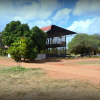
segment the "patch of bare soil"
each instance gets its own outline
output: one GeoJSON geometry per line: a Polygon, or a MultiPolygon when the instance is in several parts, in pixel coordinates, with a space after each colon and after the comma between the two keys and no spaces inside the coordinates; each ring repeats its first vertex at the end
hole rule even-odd
{"type": "MultiPolygon", "coordinates": [[[[51,61],[43,60],[39,61],[39,60],[32,62],[21,62],[21,66],[27,67],[30,68],[43,68],[43,69],[48,71],[47,75],[53,78],[60,79],[79,79],[85,81],[89,81],[93,83],[100,84],[100,58],[92,58],[90,59],[79,59],[63,60],[49,60],[51,61]],[[93,63],[94,62],[96,63],[93,63]]],[[[0,58],[0,65],[3,65],[7,67],[8,66],[15,66],[18,64],[15,61],[10,58],[4,58],[6,57],[2,58],[4,57],[0,58]]]]}
{"type": "Polygon", "coordinates": [[[88,74],[86,78],[86,76],[77,75],[73,74],[65,73],[58,71],[60,72],[56,71],[51,71],[49,70],[47,74],[49,76],[55,79],[73,79],[77,80],[78,79],[85,82],[88,82],[96,84],[100,84],[100,80],[95,78],[88,77],[88,74]]]}

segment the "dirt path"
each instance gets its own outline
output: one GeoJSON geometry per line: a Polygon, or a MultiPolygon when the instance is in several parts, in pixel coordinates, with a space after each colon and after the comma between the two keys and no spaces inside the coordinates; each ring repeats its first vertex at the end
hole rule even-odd
{"type": "MultiPolygon", "coordinates": [[[[100,84],[100,67],[99,63],[97,64],[98,65],[91,64],[92,61],[93,62],[98,61],[98,63],[100,60],[100,59],[78,59],[76,60],[65,60],[50,62],[41,62],[39,63],[38,61],[33,63],[26,63],[22,62],[21,65],[22,66],[30,68],[43,68],[43,69],[48,71],[48,75],[53,78],[62,78],[64,79],[69,78],[80,79],[85,81],[89,80],[88,81],[95,83],[100,84]],[[89,64],[88,65],[86,64],[87,65],[79,64],[77,63],[82,61],[85,62],[87,62],[87,61],[91,63],[89,64]]],[[[0,65],[12,66],[16,66],[17,65],[16,62],[15,62],[11,59],[0,59],[0,65]]]]}

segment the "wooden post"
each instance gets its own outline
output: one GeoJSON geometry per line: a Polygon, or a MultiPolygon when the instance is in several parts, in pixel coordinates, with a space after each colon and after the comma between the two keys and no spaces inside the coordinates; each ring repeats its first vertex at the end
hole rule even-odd
{"type": "Polygon", "coordinates": [[[57,54],[57,46],[56,48],[56,56],[57,54]]]}
{"type": "Polygon", "coordinates": [[[50,37],[49,39],[49,56],[50,54],[50,37]]]}
{"type": "MultiPolygon", "coordinates": [[[[45,52],[46,54],[46,58],[48,58],[48,46],[47,47],[45,52]]],[[[45,45],[48,45],[48,40],[47,38],[47,44],[45,45]]]]}
{"type": "Polygon", "coordinates": [[[66,35],[65,37],[65,58],[66,56],[66,35]]]}

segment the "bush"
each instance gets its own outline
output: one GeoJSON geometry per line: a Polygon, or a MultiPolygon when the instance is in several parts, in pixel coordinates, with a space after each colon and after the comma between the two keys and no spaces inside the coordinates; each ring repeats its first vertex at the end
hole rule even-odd
{"type": "Polygon", "coordinates": [[[76,57],[72,56],[70,56],[65,58],[68,60],[69,59],[74,59],[76,57]]]}
{"type": "Polygon", "coordinates": [[[7,50],[3,50],[2,52],[2,56],[6,56],[7,54],[7,50]]]}
{"type": "Polygon", "coordinates": [[[7,54],[7,50],[0,49],[0,55],[2,56],[6,56],[7,54]]]}
{"type": "Polygon", "coordinates": [[[0,55],[2,55],[2,51],[4,50],[0,49],[0,55]]]}
{"type": "Polygon", "coordinates": [[[100,56],[94,55],[93,54],[92,58],[100,58],[100,56]]]}
{"type": "Polygon", "coordinates": [[[59,59],[62,60],[62,58],[59,59]]]}

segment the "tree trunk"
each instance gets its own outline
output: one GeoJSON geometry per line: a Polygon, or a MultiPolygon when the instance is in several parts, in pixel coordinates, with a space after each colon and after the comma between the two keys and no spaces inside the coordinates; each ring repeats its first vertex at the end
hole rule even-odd
{"type": "Polygon", "coordinates": [[[96,50],[94,50],[94,55],[96,55],[96,50]]]}

